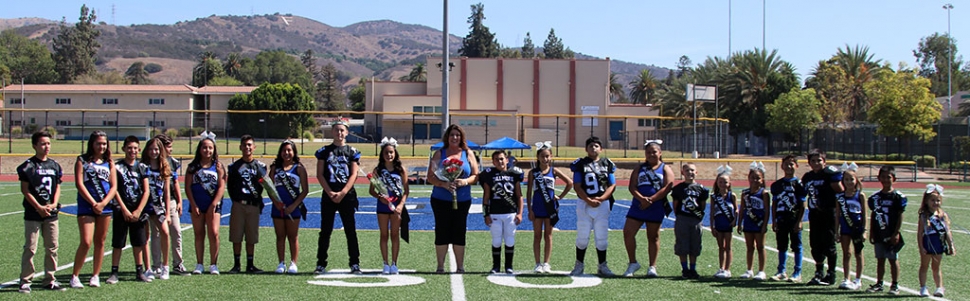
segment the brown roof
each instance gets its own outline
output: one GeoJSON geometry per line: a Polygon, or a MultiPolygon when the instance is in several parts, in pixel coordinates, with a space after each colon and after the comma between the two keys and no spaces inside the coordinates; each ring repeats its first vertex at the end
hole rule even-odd
{"type": "Polygon", "coordinates": [[[1,89],[9,93],[16,92],[20,92],[22,87],[25,92],[38,93],[74,92],[111,93],[127,92],[132,93],[190,93],[194,94],[199,93],[249,93],[257,87],[242,86],[234,87],[226,86],[208,87],[198,88],[188,85],[99,85],[77,84],[30,84],[21,86],[14,84],[1,89]]]}
{"type": "Polygon", "coordinates": [[[229,94],[246,93],[250,93],[258,87],[252,86],[206,86],[204,87],[195,89],[197,93],[204,94],[229,94]]]}

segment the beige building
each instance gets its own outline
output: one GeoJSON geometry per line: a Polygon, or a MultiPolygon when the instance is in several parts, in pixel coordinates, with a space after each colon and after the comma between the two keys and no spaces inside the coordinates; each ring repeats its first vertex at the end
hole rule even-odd
{"type": "Polygon", "coordinates": [[[125,129],[125,133],[118,133],[119,137],[132,133],[141,136],[145,129],[153,127],[160,129],[203,128],[221,132],[226,126],[226,113],[229,98],[236,94],[247,94],[257,87],[208,87],[198,88],[187,85],[11,85],[3,88],[4,107],[12,109],[24,108],[25,112],[8,111],[4,117],[4,126],[40,127],[53,126],[68,139],[83,137],[92,130],[104,130],[113,138],[118,129],[125,129]],[[218,113],[189,112],[193,109],[223,111],[218,113]]]}
{"type": "MultiPolygon", "coordinates": [[[[624,137],[635,131],[653,130],[653,123],[638,120],[637,116],[657,116],[650,106],[634,105],[610,105],[608,91],[610,71],[610,60],[567,60],[484,58],[454,58],[450,61],[455,65],[450,74],[449,104],[452,123],[461,125],[467,131],[468,139],[482,144],[506,135],[530,144],[536,141],[552,141],[557,145],[582,145],[588,136],[595,135],[608,142],[609,147],[625,147],[624,137]],[[605,118],[601,115],[616,115],[616,118],[605,118]],[[599,117],[581,118],[582,114],[599,117]]],[[[412,138],[419,142],[431,142],[441,138],[440,116],[420,116],[412,113],[441,113],[441,73],[432,62],[427,75],[428,82],[367,82],[366,110],[386,113],[382,115],[366,115],[365,132],[394,137],[407,142],[412,138]]]]}

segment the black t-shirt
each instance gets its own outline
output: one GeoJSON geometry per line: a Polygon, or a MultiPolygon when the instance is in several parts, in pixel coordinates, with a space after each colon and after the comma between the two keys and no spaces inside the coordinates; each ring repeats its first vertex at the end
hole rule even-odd
{"type": "Polygon", "coordinates": [[[706,208],[705,204],[709,196],[709,190],[701,184],[682,182],[673,187],[672,194],[673,199],[680,202],[680,206],[675,208],[675,212],[678,216],[683,215],[699,218],[703,218],[705,209],[706,208]]]}
{"type": "Polygon", "coordinates": [[[515,187],[521,183],[523,179],[523,173],[519,168],[503,171],[493,168],[487,168],[479,177],[483,186],[487,184],[490,188],[491,198],[489,201],[490,208],[488,214],[495,214],[518,213],[518,200],[515,196],[515,187]]]}
{"type": "Polygon", "coordinates": [[[897,190],[894,190],[888,193],[878,192],[869,197],[867,204],[872,212],[872,216],[873,224],[869,226],[874,228],[873,235],[875,240],[881,242],[888,241],[894,233],[896,224],[901,219],[908,202],[907,196],[897,190]]]}
{"type": "Polygon", "coordinates": [[[614,184],[615,178],[612,177],[616,170],[616,166],[609,158],[601,158],[595,161],[587,156],[576,160],[570,165],[570,169],[574,174],[574,183],[590,197],[598,197],[603,195],[608,187],[614,184]]]}
{"type": "Polygon", "coordinates": [[[819,172],[810,171],[804,174],[802,178],[802,184],[806,192],[808,206],[809,210],[814,211],[834,212],[837,203],[834,190],[832,189],[831,184],[841,182],[842,178],[842,173],[837,170],[834,166],[828,166],[819,172]]]}
{"type": "Polygon", "coordinates": [[[772,183],[770,187],[770,192],[773,198],[773,203],[776,204],[776,211],[774,215],[776,222],[788,223],[796,221],[803,217],[795,217],[798,208],[803,208],[806,196],[806,192],[804,186],[795,176],[789,179],[780,179],[772,183]]]}
{"type": "Polygon", "coordinates": [[[329,185],[330,189],[336,191],[341,190],[347,185],[350,178],[350,164],[359,164],[361,153],[355,148],[347,145],[341,146],[337,146],[332,144],[321,148],[315,152],[315,157],[319,160],[324,160],[324,165],[322,170],[317,170],[318,173],[322,172],[325,179],[329,185]]]}
{"type": "Polygon", "coordinates": [[[248,163],[241,159],[232,163],[228,169],[228,173],[227,190],[232,201],[245,201],[250,204],[262,207],[262,196],[263,188],[259,181],[267,172],[267,166],[259,160],[254,160],[248,163]]]}
{"type": "MultiPolygon", "coordinates": [[[[42,161],[36,157],[31,157],[19,166],[17,168],[18,177],[20,182],[27,182],[29,185],[28,191],[40,205],[46,205],[54,202],[53,198],[56,194],[59,186],[62,182],[63,173],[60,165],[52,159],[42,161]]],[[[25,220],[38,221],[57,219],[57,212],[46,218],[42,218],[35,208],[30,205],[24,196],[23,203],[25,220]]],[[[58,209],[61,205],[58,203],[58,209]]]]}
{"type": "Polygon", "coordinates": [[[149,168],[136,159],[132,165],[128,165],[123,158],[115,162],[118,184],[118,193],[127,209],[130,211],[136,210],[144,191],[142,185],[144,180],[147,176],[145,171],[149,168]]]}

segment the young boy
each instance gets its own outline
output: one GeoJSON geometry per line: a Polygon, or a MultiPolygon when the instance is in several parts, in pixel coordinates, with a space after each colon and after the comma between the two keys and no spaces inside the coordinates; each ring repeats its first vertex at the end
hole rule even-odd
{"type": "Polygon", "coordinates": [[[599,264],[597,273],[603,276],[614,276],[607,264],[608,226],[610,212],[613,201],[612,197],[616,184],[615,176],[616,166],[609,158],[599,158],[602,147],[600,139],[594,136],[587,139],[585,145],[587,156],[574,161],[570,167],[573,173],[573,180],[578,186],[575,192],[581,201],[577,203],[577,228],[576,251],[576,264],[570,275],[582,275],[585,267],[584,263],[586,251],[589,243],[590,230],[594,231],[595,244],[599,264]],[[602,203],[609,201],[608,206],[602,203]]]}
{"type": "Polygon", "coordinates": [[[900,231],[904,212],[908,201],[905,195],[892,187],[896,179],[895,170],[893,166],[883,166],[878,172],[878,179],[882,186],[881,190],[868,198],[868,205],[871,211],[869,239],[874,246],[875,253],[877,260],[877,277],[876,284],[871,285],[866,291],[871,292],[879,292],[884,289],[883,284],[886,260],[889,260],[892,282],[888,294],[899,295],[898,279],[899,273],[898,253],[904,244],[900,231]]]}
{"type": "Polygon", "coordinates": [[[328,262],[328,254],[334,221],[334,214],[339,212],[347,242],[350,269],[352,274],[362,274],[359,264],[360,255],[355,223],[355,214],[358,203],[357,195],[354,187],[359,167],[360,153],[357,149],[346,144],[345,140],[349,132],[348,125],[340,119],[332,123],[333,143],[317,150],[315,154],[317,161],[317,178],[324,191],[321,201],[321,230],[318,242],[317,257],[317,266],[314,273],[318,275],[325,273],[328,262]]]}
{"type": "Polygon", "coordinates": [[[844,191],[841,180],[842,174],[838,169],[832,166],[826,166],[825,155],[818,150],[814,150],[807,155],[812,170],[804,174],[802,178],[802,183],[806,190],[809,213],[809,221],[811,226],[810,237],[810,245],[813,258],[816,262],[816,272],[814,277],[809,281],[807,285],[832,285],[835,281],[835,271],[837,264],[836,236],[839,228],[837,215],[835,194],[844,191]],[[823,278],[823,272],[827,258],[828,268],[823,278]]]}
{"type": "Polygon", "coordinates": [[[681,173],[685,180],[672,188],[672,194],[676,217],[674,229],[676,238],[675,245],[675,254],[679,256],[682,268],[682,277],[686,279],[698,279],[699,275],[696,269],[696,260],[701,251],[701,242],[702,220],[705,214],[706,202],[709,196],[709,190],[701,185],[695,182],[696,172],[696,166],[692,163],[687,163],[682,166],[681,173]]]}
{"type": "Polygon", "coordinates": [[[491,273],[496,274],[501,273],[500,266],[501,248],[504,239],[505,249],[505,274],[513,274],[513,262],[515,239],[515,228],[522,222],[523,202],[520,183],[523,179],[523,172],[516,167],[509,168],[505,151],[500,150],[492,153],[493,167],[488,169],[479,176],[484,191],[483,200],[483,209],[485,224],[490,227],[492,239],[492,253],[493,263],[491,273]]]}
{"type": "Polygon", "coordinates": [[[45,275],[43,287],[49,290],[60,291],[64,290],[56,280],[54,274],[57,268],[58,230],[58,220],[60,189],[63,174],[60,165],[52,159],[48,158],[51,146],[51,135],[45,131],[39,131],[32,135],[31,140],[35,155],[20,165],[17,170],[21,191],[23,195],[25,241],[22,256],[19,293],[31,293],[31,284],[35,270],[33,262],[33,258],[37,250],[38,234],[43,237],[45,253],[45,275]]]}
{"type": "MultiPolygon", "coordinates": [[[[182,200],[178,174],[180,167],[180,162],[172,156],[173,140],[166,135],[162,134],[154,136],[162,141],[167,152],[168,163],[172,173],[170,192],[171,198],[167,212],[169,215],[170,223],[168,223],[172,258],[172,271],[182,275],[188,275],[190,271],[186,270],[182,256],[182,235],[180,217],[182,213],[182,200]]],[[[153,268],[157,268],[161,260],[161,244],[156,236],[150,240],[153,268]]]]}
{"type": "Polygon", "coordinates": [[[798,167],[797,158],[791,154],[783,158],[781,167],[784,173],[784,177],[772,183],[770,190],[771,194],[774,198],[772,205],[773,218],[772,229],[776,234],[779,264],[776,275],[770,278],[775,281],[783,281],[787,279],[790,282],[797,283],[801,281],[802,260],[803,256],[802,248],[802,222],[805,209],[804,205],[806,194],[804,187],[794,173],[798,167]],[[794,268],[790,279],[786,273],[786,265],[789,242],[791,249],[794,254],[794,268]]]}
{"type": "Polygon", "coordinates": [[[144,248],[146,244],[146,230],[149,216],[145,209],[149,202],[149,181],[145,170],[149,168],[137,160],[140,153],[139,139],[134,136],[127,136],[123,143],[125,157],[115,162],[118,185],[118,192],[115,196],[117,203],[117,207],[113,214],[112,247],[113,247],[111,273],[106,282],[108,284],[115,284],[119,282],[119,265],[126,242],[126,235],[132,246],[136,271],[135,278],[141,282],[149,282],[153,281],[144,273],[144,248]]]}
{"type": "Polygon", "coordinates": [[[254,250],[259,238],[259,217],[264,206],[262,199],[263,186],[258,182],[267,172],[266,164],[254,159],[253,154],[255,146],[254,138],[249,134],[241,136],[239,148],[243,156],[228,167],[228,173],[227,190],[232,201],[229,237],[233,245],[234,264],[229,273],[240,273],[240,258],[243,239],[246,239],[247,265],[245,272],[250,273],[259,273],[263,271],[254,266],[254,250]]]}

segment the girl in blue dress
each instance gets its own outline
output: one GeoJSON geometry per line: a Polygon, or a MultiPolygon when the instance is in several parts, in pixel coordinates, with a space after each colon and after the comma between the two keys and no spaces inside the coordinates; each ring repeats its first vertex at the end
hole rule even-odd
{"type": "Polygon", "coordinates": [[[308,193],[308,178],[306,168],[301,162],[295,150],[295,144],[291,141],[287,140],[280,145],[276,159],[270,166],[269,176],[273,181],[277,192],[282,202],[274,202],[271,211],[276,237],[276,247],[279,264],[276,270],[278,274],[286,273],[293,274],[298,273],[297,261],[299,253],[298,231],[301,217],[305,217],[306,210],[303,203],[308,193]],[[290,263],[288,267],[285,263],[284,258],[287,241],[289,242],[290,252],[290,263]]]}
{"type": "Polygon", "coordinates": [[[528,219],[533,223],[534,234],[533,241],[533,249],[536,266],[533,272],[540,273],[551,273],[551,266],[549,262],[551,256],[553,228],[558,220],[559,200],[563,198],[571,191],[573,184],[571,179],[559,170],[552,166],[553,159],[551,149],[552,145],[550,141],[536,143],[537,167],[531,170],[528,175],[528,180],[526,198],[529,211],[528,219]],[[565,188],[558,196],[555,191],[555,182],[557,178],[565,183],[565,188]],[[545,241],[545,249],[543,254],[541,246],[543,238],[545,241]]]}
{"type": "Polygon", "coordinates": [[[861,278],[864,265],[863,249],[865,244],[866,238],[866,197],[861,191],[862,184],[856,175],[857,166],[854,162],[850,164],[843,164],[843,172],[842,183],[845,189],[842,193],[836,193],[837,208],[839,216],[840,228],[839,241],[842,247],[844,280],[838,288],[842,289],[857,290],[861,287],[861,278]],[[851,260],[854,254],[856,261],[856,271],[854,281],[851,275],[851,260]]]}
{"type": "Polygon", "coordinates": [[[112,209],[115,205],[111,202],[115,197],[117,188],[115,167],[112,161],[106,133],[102,131],[95,131],[89,136],[86,153],[78,156],[75,165],[75,184],[77,189],[78,225],[80,233],[80,242],[76,251],[73,272],[70,282],[71,288],[84,288],[78,276],[85,262],[86,256],[93,243],[93,272],[88,285],[96,288],[100,286],[99,274],[102,266],[104,254],[104,246],[111,220],[112,209]]]}
{"type": "MultiPolygon", "coordinates": [[[[149,140],[142,153],[141,161],[147,166],[146,175],[149,181],[149,202],[145,210],[149,216],[149,225],[146,229],[146,233],[153,239],[158,239],[160,244],[161,262],[158,273],[158,277],[163,280],[169,279],[170,273],[169,257],[170,245],[169,225],[171,221],[166,210],[170,208],[169,203],[171,196],[171,190],[172,172],[169,166],[168,152],[164,147],[162,140],[156,137],[149,140]]],[[[150,256],[150,247],[145,253],[146,259],[150,256]]],[[[155,274],[149,269],[148,274],[155,274]]]]}
{"type": "Polygon", "coordinates": [[[919,271],[920,295],[925,296],[930,295],[926,286],[926,272],[931,266],[933,270],[933,279],[937,288],[933,296],[944,298],[945,291],[941,266],[942,255],[955,255],[955,247],[953,242],[949,215],[942,209],[943,195],[943,187],[935,184],[928,184],[919,211],[919,218],[917,234],[917,238],[921,260],[919,271]]]}
{"type": "Polygon", "coordinates": [[[629,264],[624,276],[632,276],[640,267],[636,257],[636,234],[645,223],[648,245],[648,251],[649,265],[647,277],[658,277],[656,263],[660,247],[660,228],[663,221],[672,210],[667,197],[673,186],[674,174],[671,168],[664,163],[662,159],[661,140],[648,140],[644,143],[646,161],[631,173],[628,189],[633,196],[633,200],[626,216],[626,221],[623,229],[624,241],[628,256],[629,264]]]}
{"type": "Polygon", "coordinates": [[[713,277],[724,279],[731,278],[731,266],[733,259],[732,243],[733,239],[732,235],[733,229],[737,219],[737,198],[731,189],[730,175],[732,171],[732,167],[724,165],[718,168],[712,196],[711,207],[712,214],[708,214],[712,233],[716,240],[718,247],[719,269],[713,277]]]}
{"type": "MultiPolygon", "coordinates": [[[[379,245],[383,261],[383,274],[398,274],[399,270],[397,265],[400,246],[402,223],[407,214],[405,207],[405,203],[409,193],[409,187],[407,181],[407,170],[401,163],[397,149],[397,140],[385,137],[381,142],[380,147],[381,151],[379,164],[372,170],[372,175],[378,179],[387,190],[387,195],[380,194],[374,186],[370,186],[369,193],[379,201],[376,210],[380,235],[379,245]],[[388,238],[391,242],[391,261],[388,260],[388,238]]],[[[403,234],[406,241],[408,234],[403,234]]]]}
{"type": "Polygon", "coordinates": [[[761,281],[768,279],[764,271],[766,255],[764,244],[769,217],[770,201],[770,196],[764,185],[764,165],[760,162],[751,162],[748,176],[749,188],[743,190],[741,194],[741,200],[739,211],[743,216],[738,221],[738,232],[744,234],[746,245],[746,256],[747,272],[740,277],[744,279],[752,278],[761,281]],[[759,270],[757,274],[753,273],[753,255],[756,250],[758,254],[758,264],[759,270]]]}
{"type": "Polygon", "coordinates": [[[203,274],[203,255],[205,248],[205,238],[209,237],[210,274],[218,275],[219,271],[217,266],[219,246],[219,230],[221,215],[222,199],[226,184],[226,173],[225,168],[219,161],[213,135],[204,138],[198,145],[194,158],[190,163],[187,169],[185,179],[185,185],[188,189],[187,195],[190,205],[190,211],[195,237],[195,248],[197,259],[197,264],[193,274],[203,274]]]}

